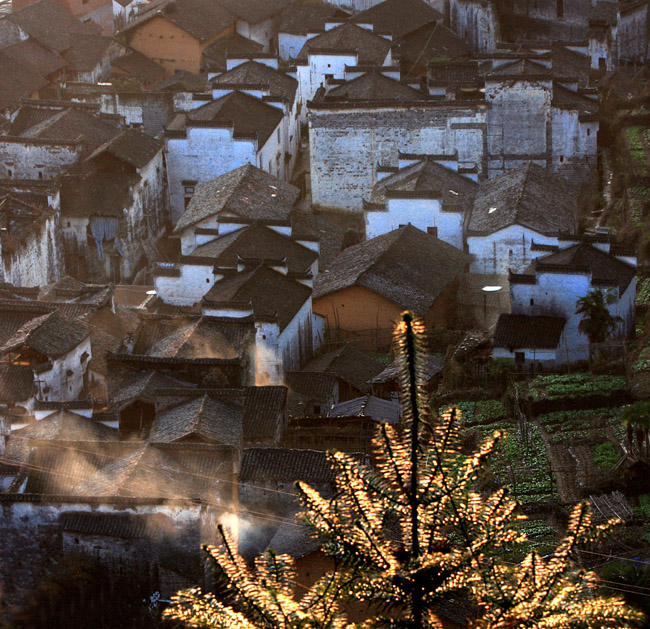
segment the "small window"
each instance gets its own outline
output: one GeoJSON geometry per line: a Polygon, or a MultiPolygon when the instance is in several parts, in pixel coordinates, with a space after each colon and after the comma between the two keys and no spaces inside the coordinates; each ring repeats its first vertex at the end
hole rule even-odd
{"type": "Polygon", "coordinates": [[[518,364],[523,364],[525,361],[525,352],[515,352],[515,363],[518,364]]]}
{"type": "Polygon", "coordinates": [[[195,187],[193,186],[184,186],[184,193],[187,194],[194,194],[195,190],[195,187]]]}
{"type": "Polygon", "coordinates": [[[210,278],[206,278],[206,283],[210,283],[210,278]]]}
{"type": "Polygon", "coordinates": [[[7,172],[7,174],[8,178],[12,178],[13,175],[12,170],[9,169],[7,172]]]}
{"type": "Polygon", "coordinates": [[[89,357],[89,353],[84,351],[80,357],[80,363],[82,364],[86,361],[87,361],[89,357]]]}
{"type": "Polygon", "coordinates": [[[562,154],[559,159],[560,163],[563,163],[564,161],[564,157],[562,154]]]}
{"type": "Polygon", "coordinates": [[[313,413],[316,415],[320,415],[322,411],[322,408],[320,404],[314,404],[313,407],[313,413]]]}
{"type": "Polygon", "coordinates": [[[591,129],[589,128],[587,128],[587,136],[590,136],[591,129]]]}
{"type": "Polygon", "coordinates": [[[534,300],[532,297],[530,300],[530,305],[533,306],[534,306],[534,300]]]}
{"type": "Polygon", "coordinates": [[[43,173],[44,172],[40,171],[38,173],[38,179],[41,180],[43,179],[43,173]]]}

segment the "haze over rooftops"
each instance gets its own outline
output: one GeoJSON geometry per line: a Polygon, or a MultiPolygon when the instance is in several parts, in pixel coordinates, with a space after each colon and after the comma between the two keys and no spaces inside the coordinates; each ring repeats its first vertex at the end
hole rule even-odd
{"type": "Polygon", "coordinates": [[[491,234],[514,224],[524,226],[543,234],[574,233],[577,227],[577,206],[579,191],[577,186],[559,175],[549,172],[533,163],[529,163],[485,181],[480,184],[472,209],[467,230],[469,235],[491,234]]]}
{"type": "Polygon", "coordinates": [[[198,185],[188,207],[175,226],[174,233],[180,233],[187,228],[209,217],[222,212],[243,218],[264,221],[287,220],[299,193],[298,189],[254,166],[247,164],[207,182],[198,185]]]}

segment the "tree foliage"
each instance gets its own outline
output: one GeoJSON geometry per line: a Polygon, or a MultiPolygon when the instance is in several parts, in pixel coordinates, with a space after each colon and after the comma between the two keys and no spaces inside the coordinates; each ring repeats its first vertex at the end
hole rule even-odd
{"type": "Polygon", "coordinates": [[[588,338],[590,343],[600,343],[604,342],[611,332],[615,330],[618,324],[622,322],[621,317],[612,315],[607,307],[615,302],[616,298],[615,294],[611,292],[606,292],[600,289],[596,289],[591,291],[585,296],[576,300],[576,314],[582,314],[583,316],[578,326],[579,330],[585,334],[588,338]]]}
{"type": "Polygon", "coordinates": [[[305,509],[304,518],[323,543],[323,549],[332,559],[334,567],[301,598],[296,592],[293,559],[270,551],[258,558],[251,570],[237,554],[227,533],[220,527],[222,544],[205,548],[211,562],[227,584],[227,594],[220,599],[197,590],[179,593],[168,615],[195,627],[292,629],[305,628],[332,629],[357,627],[432,628],[442,626],[436,615],[436,605],[450,598],[466,598],[476,611],[472,627],[489,628],[521,627],[554,628],[634,626],[642,617],[620,599],[600,597],[595,574],[580,568],[574,553],[579,545],[599,539],[615,522],[593,527],[586,504],[574,507],[565,536],[552,555],[543,557],[532,551],[518,564],[505,559],[527,539],[517,524],[525,518],[504,488],[485,496],[477,490],[477,478],[501,435],[496,433],[468,456],[461,451],[461,414],[453,407],[439,416],[429,407],[423,388],[424,331],[422,324],[405,312],[396,331],[396,346],[400,367],[400,393],[404,411],[402,423],[396,428],[381,424],[374,440],[375,464],[371,466],[350,455],[337,452],[327,454],[336,472],[336,495],[328,500],[303,482],[295,484],[305,509]],[[351,624],[345,614],[348,600],[367,603],[368,617],[360,624],[351,624]]]}

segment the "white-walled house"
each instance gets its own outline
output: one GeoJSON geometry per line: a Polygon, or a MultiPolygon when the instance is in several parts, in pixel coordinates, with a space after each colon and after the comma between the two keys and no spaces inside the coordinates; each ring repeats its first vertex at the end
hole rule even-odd
{"type": "Polygon", "coordinates": [[[246,164],[251,164],[274,175],[284,174],[284,154],[282,150],[282,132],[284,113],[281,106],[265,103],[259,98],[235,91],[189,112],[177,115],[165,131],[165,145],[168,185],[172,223],[176,224],[182,215],[198,185],[246,164]]]}
{"type": "Polygon", "coordinates": [[[537,257],[544,252],[539,246],[557,246],[560,234],[574,234],[577,228],[577,211],[578,191],[577,186],[557,175],[548,172],[539,166],[530,163],[480,183],[465,229],[465,238],[468,251],[472,257],[470,271],[479,274],[505,274],[509,271],[520,273],[537,257]]]}
{"type": "Polygon", "coordinates": [[[57,310],[31,319],[16,331],[0,348],[0,354],[9,364],[29,365],[33,372],[38,391],[36,398],[47,401],[65,401],[78,399],[84,388],[84,378],[91,355],[90,333],[88,327],[79,321],[67,318],[57,310]]]}
{"type": "Polygon", "coordinates": [[[565,318],[566,322],[563,331],[564,350],[559,353],[559,362],[572,362],[589,358],[589,338],[577,328],[583,316],[575,313],[577,300],[596,290],[600,290],[612,296],[612,303],[607,306],[612,315],[620,317],[621,322],[611,336],[628,336],[633,334],[635,318],[636,268],[632,263],[636,259],[627,252],[611,251],[608,243],[573,242],[564,240],[561,248],[544,256],[536,258],[523,273],[510,274],[510,297],[512,313],[520,315],[541,315],[565,318]]]}
{"type": "Polygon", "coordinates": [[[462,250],[464,245],[463,228],[465,217],[471,208],[477,187],[475,171],[459,172],[457,158],[438,156],[402,156],[400,160],[401,168],[390,168],[378,169],[377,175],[379,179],[370,198],[364,205],[367,238],[371,239],[399,228],[403,225],[410,224],[425,232],[434,233],[440,239],[462,250]]]}

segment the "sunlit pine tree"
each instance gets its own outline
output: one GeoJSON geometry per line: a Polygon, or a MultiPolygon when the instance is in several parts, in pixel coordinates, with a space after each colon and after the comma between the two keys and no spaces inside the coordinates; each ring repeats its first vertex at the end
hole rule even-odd
{"type": "Polygon", "coordinates": [[[296,588],[293,559],[268,551],[256,560],[254,569],[247,568],[224,529],[220,527],[221,544],[204,548],[209,560],[226,589],[220,597],[194,590],[179,593],[167,615],[195,627],[291,629],[361,627],[422,628],[443,626],[435,614],[436,605],[451,597],[467,599],[476,611],[473,628],[597,628],[641,626],[642,615],[626,606],[621,598],[606,598],[599,595],[596,574],[581,568],[575,556],[578,546],[597,540],[616,523],[593,526],[585,503],[573,508],[565,536],[553,554],[544,558],[532,551],[518,564],[505,559],[527,540],[517,525],[524,517],[504,488],[486,496],[477,490],[478,477],[500,436],[497,432],[469,456],[461,452],[461,417],[453,407],[441,414],[431,411],[423,386],[425,335],[423,324],[405,312],[395,332],[395,346],[400,368],[400,394],[404,416],[397,429],[382,423],[374,440],[375,464],[371,466],[350,455],[337,452],[327,454],[336,472],[336,494],[328,500],[304,483],[295,484],[305,509],[303,517],[323,543],[323,551],[331,556],[333,568],[305,594],[296,588]],[[350,600],[367,606],[368,618],[357,626],[346,621],[345,609],[350,600]]]}

